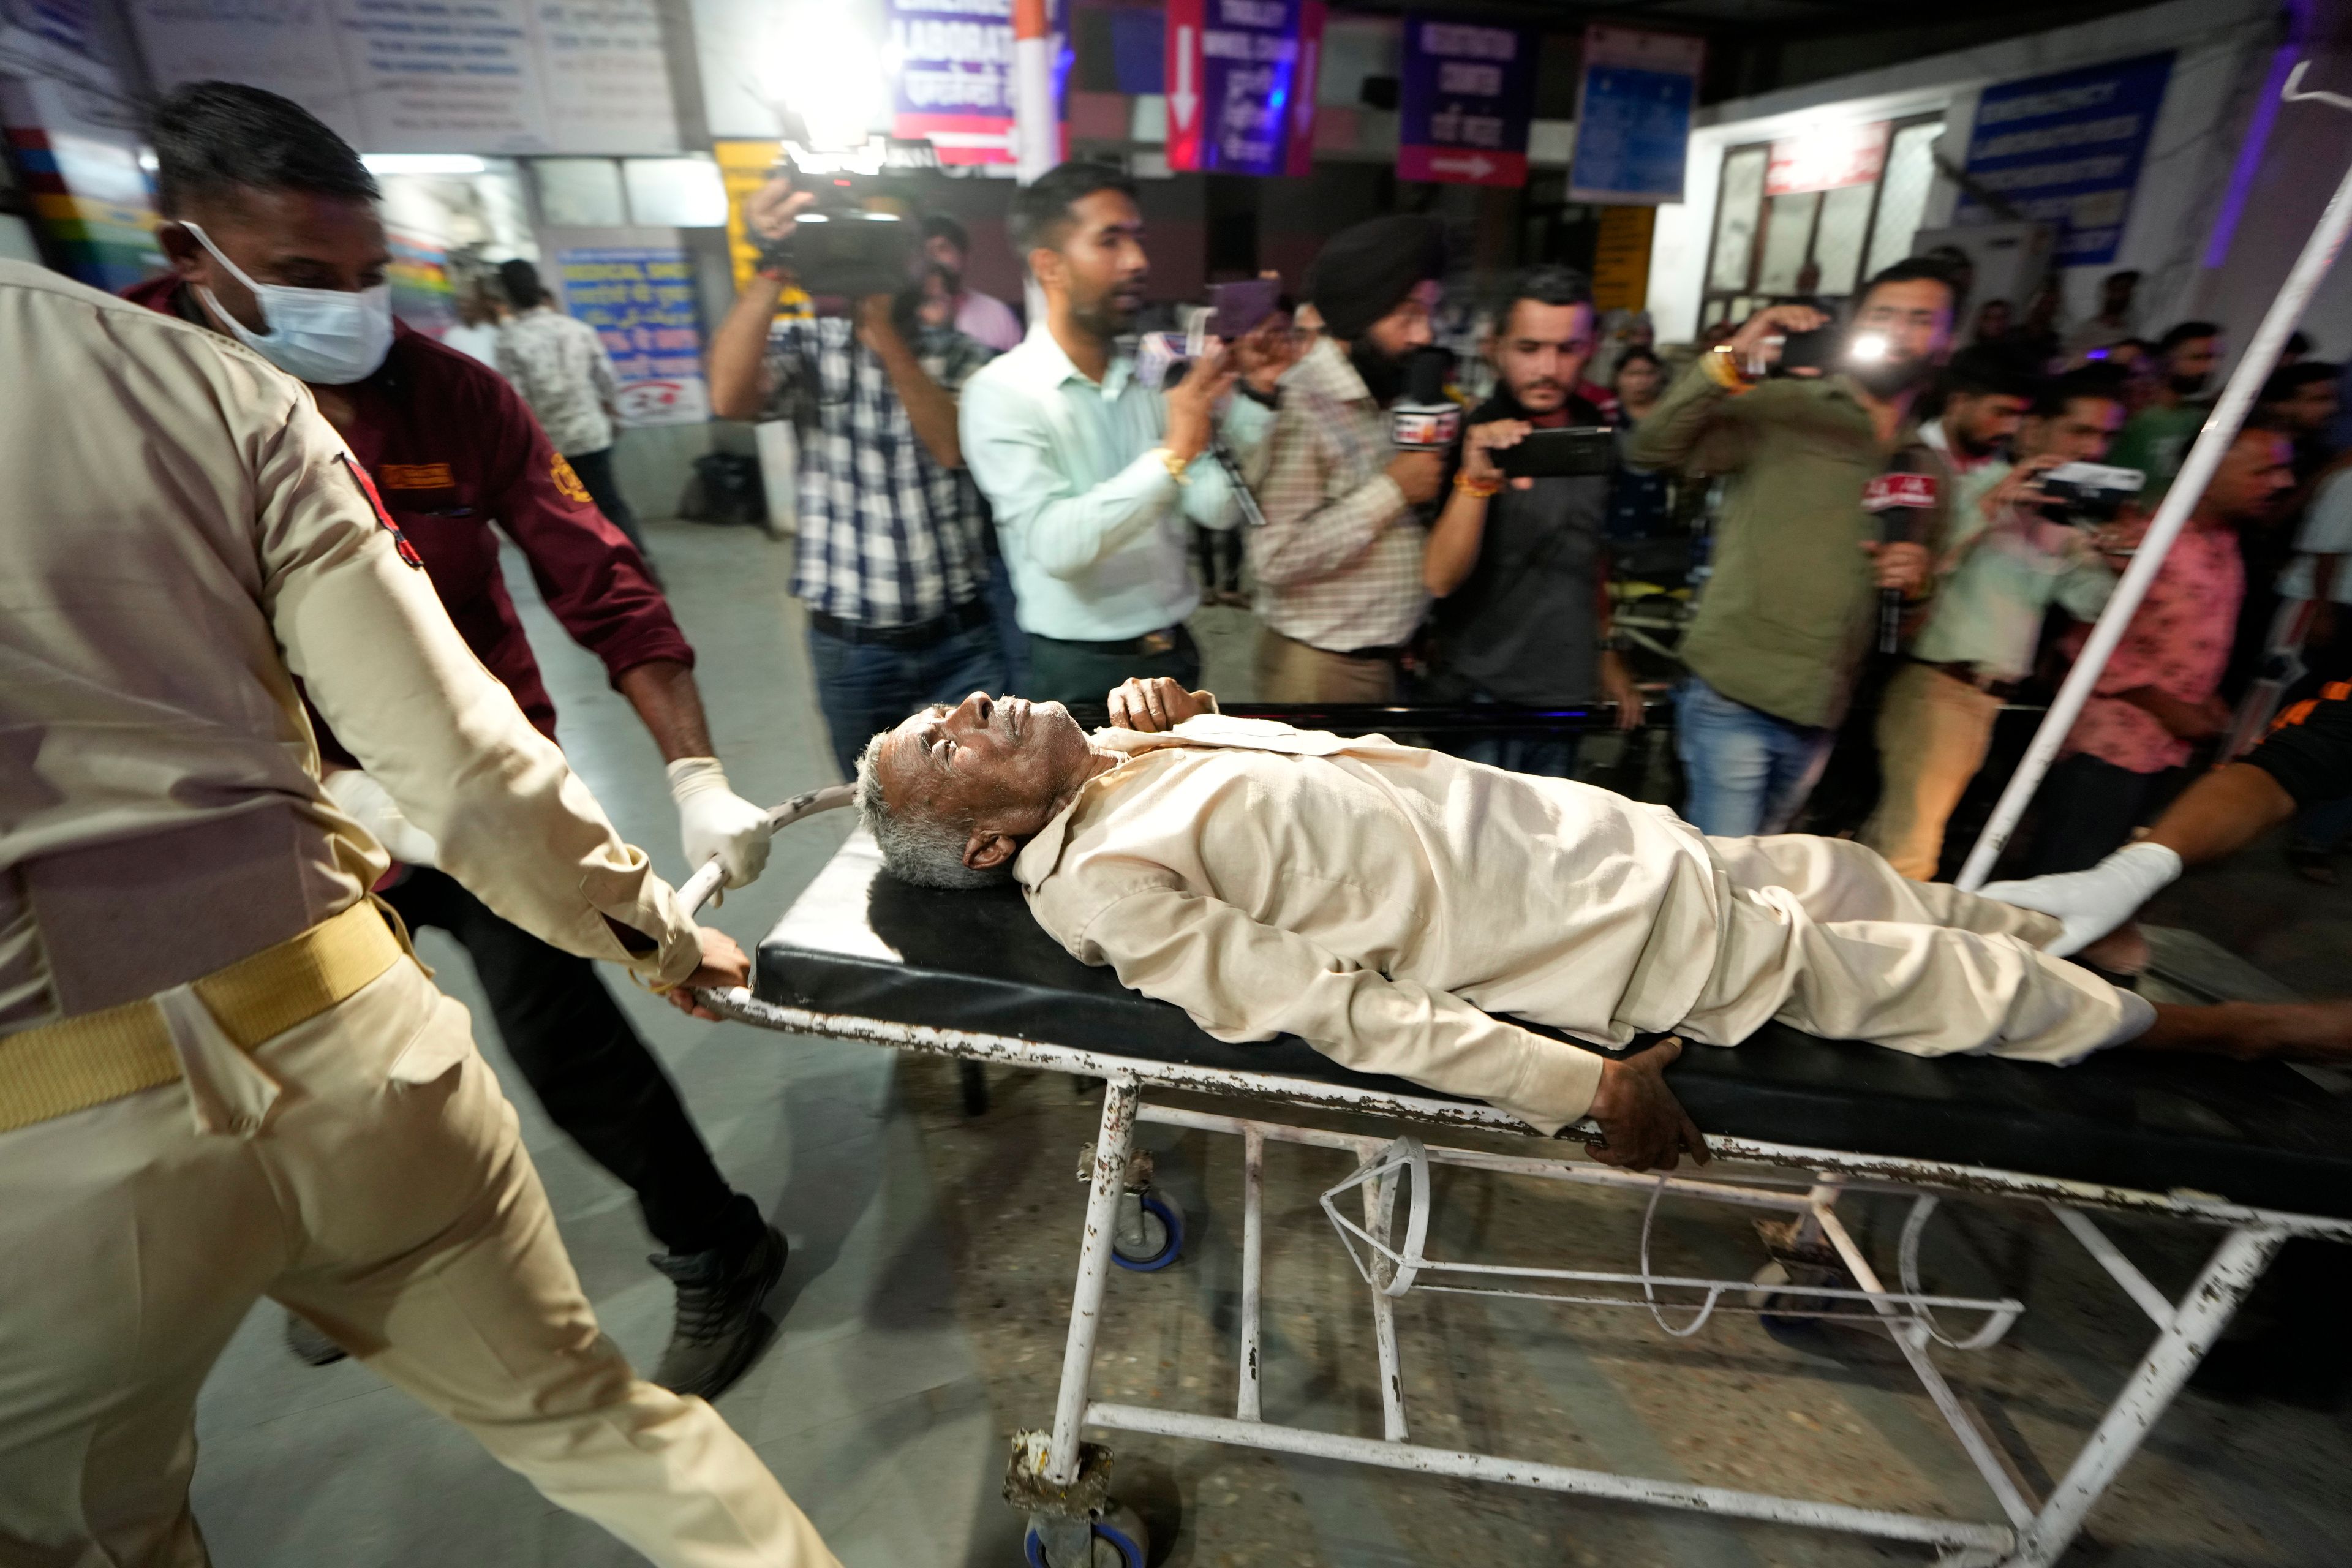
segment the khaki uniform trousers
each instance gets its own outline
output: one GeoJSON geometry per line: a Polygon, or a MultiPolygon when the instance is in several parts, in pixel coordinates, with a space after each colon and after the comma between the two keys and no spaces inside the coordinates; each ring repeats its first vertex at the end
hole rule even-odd
{"type": "Polygon", "coordinates": [[[1877,806],[1860,832],[1861,841],[1885,857],[1905,878],[1922,882],[1933,880],[1940,862],[1946,824],[1985,758],[2001,700],[1940,671],[1906,662],[1888,682],[1875,728],[1883,784],[1877,806]]]}
{"type": "Polygon", "coordinates": [[[0,1565],[182,1566],[207,1562],[188,1502],[196,1396],[210,1367],[257,1298],[266,1293],[310,1319],[392,1383],[468,1428],[497,1459],[657,1563],[719,1568],[837,1568],[835,1559],[757,1457],[709,1405],[640,1381],[597,1324],[564,1250],[510,1107],[473,1045],[467,1014],[405,958],[343,1003],[243,1054],[189,1065],[188,1079],[0,1134],[0,1565]],[[222,1105],[251,1107],[274,1079],[276,1097],[257,1130],[240,1136],[222,1105]]]}
{"type": "Polygon", "coordinates": [[[1770,1019],[1829,1039],[1864,1040],[1921,1057],[1973,1052],[2063,1064],[2140,1033],[2154,1017],[2147,1003],[2038,949],[2060,931],[2059,921],[1938,884],[1908,881],[1874,852],[1853,841],[1791,835],[1707,841],[1731,884],[1717,963],[1681,1031],[1704,1044],[1733,1045],[1770,1019]]]}
{"type": "Polygon", "coordinates": [[[1319,703],[1389,703],[1396,700],[1396,669],[1389,659],[1350,657],[1295,639],[1261,626],[1253,657],[1256,699],[1265,702],[1319,703]]]}

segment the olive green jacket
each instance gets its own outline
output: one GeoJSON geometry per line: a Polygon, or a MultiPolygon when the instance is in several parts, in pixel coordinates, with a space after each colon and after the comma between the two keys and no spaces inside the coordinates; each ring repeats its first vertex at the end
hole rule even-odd
{"type": "Polygon", "coordinates": [[[1917,542],[1937,551],[1946,531],[1953,479],[1942,457],[1918,442],[1911,426],[1884,445],[1848,377],[1771,379],[1736,395],[1715,382],[1703,361],[1684,374],[1629,438],[1627,461],[1641,468],[1676,468],[1728,478],[1714,543],[1712,574],[1680,648],[1689,669],[1724,696],[1793,723],[1827,728],[1841,722],[1877,625],[1879,597],[1871,558],[1859,544],[1880,538],[1877,521],[1861,509],[1864,488],[1902,447],[1916,449],[1915,468],[1937,478],[1937,500],[1917,542]]]}

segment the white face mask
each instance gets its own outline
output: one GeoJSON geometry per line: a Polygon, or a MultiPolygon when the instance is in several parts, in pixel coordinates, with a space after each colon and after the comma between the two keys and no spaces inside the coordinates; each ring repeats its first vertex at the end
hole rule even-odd
{"type": "Polygon", "coordinates": [[[181,220],[184,226],[226,269],[253,293],[268,330],[257,335],[228,313],[208,289],[196,289],[222,324],[237,339],[290,374],[313,384],[345,385],[365,379],[383,363],[394,334],[388,284],[356,292],[257,283],[228,259],[195,223],[181,220]]]}

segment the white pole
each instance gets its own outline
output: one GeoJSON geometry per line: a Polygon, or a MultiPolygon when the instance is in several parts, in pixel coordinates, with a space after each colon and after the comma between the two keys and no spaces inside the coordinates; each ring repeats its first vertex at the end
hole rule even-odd
{"type": "Polygon", "coordinates": [[[1058,128],[1053,88],[1053,38],[1049,29],[1047,0],[1015,0],[1013,10],[1013,89],[1015,176],[1020,184],[1032,184],[1058,163],[1058,128]]]}
{"type": "MultiPolygon", "coordinates": [[[[1958,888],[1972,890],[1983,885],[2179,533],[2229,448],[2294,327],[2352,228],[2352,168],[2348,170],[2205,423],[2137,551],[1956,880],[1958,888]]],[[[2333,96],[2295,92],[2305,68],[2299,65],[2286,85],[2284,98],[2333,96]]]]}

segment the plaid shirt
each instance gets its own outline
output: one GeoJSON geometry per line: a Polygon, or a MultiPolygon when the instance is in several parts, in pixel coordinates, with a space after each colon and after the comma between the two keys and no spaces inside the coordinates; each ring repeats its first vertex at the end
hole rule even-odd
{"type": "MultiPolygon", "coordinates": [[[[968,474],[939,465],[919,439],[879,357],[856,339],[855,322],[842,316],[779,320],[771,329],[767,360],[771,390],[767,416],[793,418],[799,441],[799,522],[793,593],[815,609],[854,624],[880,626],[914,625],[938,617],[981,595],[987,576],[982,502],[968,474]]],[[[913,345],[924,372],[952,395],[992,354],[987,348],[954,330],[925,328],[913,345]]]]}
{"type": "Polygon", "coordinates": [[[1264,476],[1253,486],[1266,524],[1248,533],[1247,543],[1257,587],[1255,613],[1263,625],[1297,640],[1334,652],[1402,645],[1420,625],[1430,601],[1421,576],[1425,528],[1385,468],[1394,455],[1382,409],[1335,343],[1323,338],[1284,379],[1276,419],[1266,443],[1264,476]]]}

